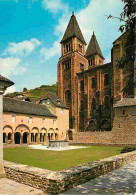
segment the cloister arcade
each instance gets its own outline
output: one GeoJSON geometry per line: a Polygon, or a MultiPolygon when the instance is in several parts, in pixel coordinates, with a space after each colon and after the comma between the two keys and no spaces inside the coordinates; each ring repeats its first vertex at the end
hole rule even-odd
{"type": "Polygon", "coordinates": [[[49,142],[49,140],[58,140],[58,133],[59,129],[58,128],[54,129],[53,128],[47,129],[44,127],[40,129],[38,127],[34,127],[30,130],[26,125],[22,124],[20,124],[14,129],[10,126],[6,125],[3,129],[3,143],[11,144],[32,144],[45,143],[45,144],[49,142]]]}

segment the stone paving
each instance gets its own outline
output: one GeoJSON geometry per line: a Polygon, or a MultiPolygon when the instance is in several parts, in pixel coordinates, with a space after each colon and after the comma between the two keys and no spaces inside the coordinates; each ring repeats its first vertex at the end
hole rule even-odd
{"type": "Polygon", "coordinates": [[[133,162],[128,165],[114,171],[108,174],[95,179],[85,183],[81,185],[79,185],[72,189],[66,192],[61,194],[61,195],[70,194],[76,195],[76,194],[80,195],[81,194],[100,195],[102,194],[105,195],[110,195],[114,194],[119,195],[128,195],[126,194],[132,195],[136,195],[136,162],[133,162]]]}
{"type": "Polygon", "coordinates": [[[8,178],[4,178],[0,179],[0,195],[48,195],[46,194],[40,190],[34,188],[23,184],[21,184],[12,180],[6,179],[8,178]]]}

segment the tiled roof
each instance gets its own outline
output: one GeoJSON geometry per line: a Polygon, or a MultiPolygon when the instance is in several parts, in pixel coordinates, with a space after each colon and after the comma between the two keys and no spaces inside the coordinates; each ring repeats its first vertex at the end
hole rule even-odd
{"type": "Polygon", "coordinates": [[[43,99],[45,99],[43,100],[50,99],[53,104],[57,107],[68,108],[63,101],[59,99],[59,98],[56,94],[51,92],[47,92],[45,96],[39,100],[39,104],[43,99]]]}
{"type": "Polygon", "coordinates": [[[134,98],[123,98],[123,99],[119,101],[115,104],[114,105],[115,108],[120,107],[134,106],[136,106],[136,99],[134,98]]]}
{"type": "Polygon", "coordinates": [[[16,113],[27,114],[40,116],[55,117],[57,117],[52,113],[51,113],[49,109],[45,106],[41,105],[37,105],[37,104],[25,101],[16,100],[11,98],[8,98],[4,97],[3,106],[4,113],[5,112],[11,112],[16,113]]]}
{"type": "Polygon", "coordinates": [[[8,83],[12,85],[14,84],[12,81],[6,78],[1,75],[0,76],[0,81],[3,81],[8,83]]]}
{"type": "Polygon", "coordinates": [[[86,52],[86,56],[89,57],[95,54],[97,54],[104,59],[104,58],[99,45],[95,35],[94,32],[90,41],[86,52]]]}
{"type": "Polygon", "coordinates": [[[61,43],[73,37],[77,37],[81,42],[86,44],[86,43],[83,36],[77,21],[75,15],[74,14],[72,15],[66,30],[61,42],[61,43]]]}

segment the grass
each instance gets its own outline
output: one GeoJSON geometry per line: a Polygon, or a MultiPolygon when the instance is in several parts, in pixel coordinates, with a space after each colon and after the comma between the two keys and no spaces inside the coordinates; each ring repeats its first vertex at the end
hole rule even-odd
{"type": "Polygon", "coordinates": [[[112,156],[120,154],[122,147],[116,147],[96,146],[88,146],[87,148],[79,149],[64,151],[48,151],[42,150],[30,149],[26,147],[16,148],[4,148],[4,160],[10,161],[18,163],[25,164],[32,166],[50,170],[54,171],[61,170],[74,166],[82,164],[90,161],[94,161],[98,160],[112,156]]]}

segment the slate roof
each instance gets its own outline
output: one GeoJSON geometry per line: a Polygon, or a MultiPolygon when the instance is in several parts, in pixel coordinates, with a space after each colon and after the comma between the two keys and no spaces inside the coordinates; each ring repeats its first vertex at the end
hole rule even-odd
{"type": "Polygon", "coordinates": [[[86,44],[85,40],[84,39],[83,35],[79,26],[76,18],[74,14],[72,15],[66,30],[63,37],[61,41],[61,43],[73,37],[77,37],[82,43],[86,44]]]}
{"type": "Polygon", "coordinates": [[[119,101],[115,104],[114,105],[115,108],[120,107],[125,107],[132,106],[136,106],[136,99],[134,98],[123,98],[123,99],[119,101]]]}
{"type": "Polygon", "coordinates": [[[5,77],[4,78],[1,74],[0,76],[0,81],[6,82],[12,85],[15,83],[13,82],[5,77]]]}
{"type": "Polygon", "coordinates": [[[5,112],[10,112],[24,114],[35,115],[42,116],[53,117],[57,117],[52,113],[51,113],[49,109],[44,105],[45,106],[41,105],[37,105],[37,104],[25,101],[16,100],[11,98],[8,98],[4,97],[3,106],[4,113],[5,112]]]}
{"type": "Polygon", "coordinates": [[[104,58],[99,45],[95,35],[93,31],[93,34],[89,43],[86,53],[86,57],[89,57],[95,54],[97,54],[104,59],[104,58]]]}
{"type": "Polygon", "coordinates": [[[55,93],[51,92],[47,92],[45,96],[39,100],[39,104],[43,99],[45,99],[43,100],[50,99],[53,104],[57,107],[65,108],[68,109],[68,108],[63,101],[59,99],[59,98],[55,93]]]}

